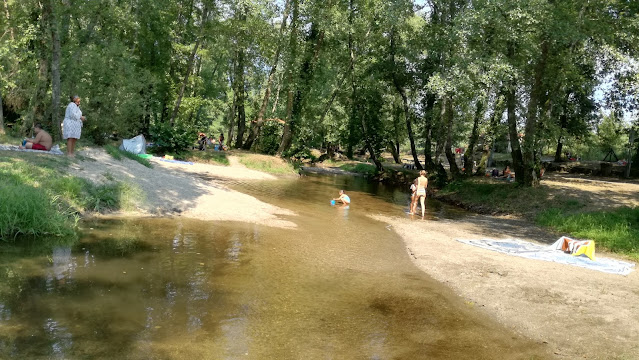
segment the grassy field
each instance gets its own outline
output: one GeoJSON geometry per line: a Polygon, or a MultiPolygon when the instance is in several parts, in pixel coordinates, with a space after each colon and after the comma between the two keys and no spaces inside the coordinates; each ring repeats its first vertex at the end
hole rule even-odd
{"type": "Polygon", "coordinates": [[[140,200],[141,192],[132,185],[108,180],[103,185],[94,185],[86,180],[69,175],[67,169],[71,162],[67,157],[25,153],[1,152],[0,157],[0,200],[0,241],[14,241],[22,235],[56,237],[74,236],[79,214],[86,212],[101,212],[133,208],[136,201],[140,200]]]}
{"type": "Polygon", "coordinates": [[[200,163],[204,163],[216,165],[220,165],[229,166],[229,161],[226,152],[210,150],[204,151],[192,150],[187,153],[187,155],[183,156],[183,160],[188,161],[200,163]]]}
{"type": "Polygon", "coordinates": [[[639,260],[639,208],[620,208],[612,211],[603,211],[573,214],[568,215],[558,209],[550,209],[542,211],[537,218],[537,223],[555,230],[571,234],[576,238],[594,240],[597,246],[601,246],[611,251],[628,255],[635,260],[639,260]]]}
{"type": "Polygon", "coordinates": [[[239,162],[248,168],[277,175],[292,175],[297,173],[293,165],[280,158],[276,157],[258,154],[241,152],[234,152],[233,155],[239,156],[239,162]]]}
{"type": "Polygon", "coordinates": [[[469,209],[483,213],[508,214],[518,215],[538,224],[559,232],[578,238],[593,240],[601,247],[611,251],[624,254],[634,259],[639,259],[639,208],[619,208],[611,210],[589,211],[583,200],[553,191],[549,186],[542,185],[535,188],[522,188],[513,183],[498,180],[474,178],[463,181],[458,181],[451,183],[437,193],[437,197],[469,209]]]}

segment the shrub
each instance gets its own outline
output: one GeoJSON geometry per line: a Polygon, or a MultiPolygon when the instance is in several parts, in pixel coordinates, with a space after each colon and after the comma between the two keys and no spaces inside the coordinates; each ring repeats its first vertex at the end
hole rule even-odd
{"type": "Polygon", "coordinates": [[[197,132],[196,128],[179,120],[172,126],[168,123],[156,123],[150,128],[151,137],[155,145],[154,152],[159,153],[165,153],[182,154],[194,144],[195,139],[197,139],[197,132]]]}

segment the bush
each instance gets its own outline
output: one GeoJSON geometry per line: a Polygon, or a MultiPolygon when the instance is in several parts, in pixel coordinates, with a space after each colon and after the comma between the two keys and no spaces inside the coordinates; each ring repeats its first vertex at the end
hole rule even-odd
{"type": "Polygon", "coordinates": [[[163,153],[182,154],[192,146],[197,138],[197,132],[196,128],[181,121],[177,121],[172,127],[169,123],[156,123],[150,128],[151,137],[156,147],[151,150],[156,153],[163,153]]]}
{"type": "Polygon", "coordinates": [[[255,150],[261,153],[271,155],[275,155],[279,147],[283,132],[283,126],[281,123],[274,121],[266,121],[263,125],[260,130],[260,135],[256,144],[255,145],[255,150]]]}

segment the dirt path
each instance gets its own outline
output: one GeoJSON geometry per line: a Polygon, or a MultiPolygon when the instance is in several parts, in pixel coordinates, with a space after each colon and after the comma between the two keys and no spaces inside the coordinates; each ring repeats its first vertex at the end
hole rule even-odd
{"type": "Polygon", "coordinates": [[[559,359],[639,359],[639,272],[635,271],[626,277],[556,263],[520,258],[463,244],[454,239],[501,238],[514,238],[551,244],[557,237],[522,220],[478,215],[463,220],[447,221],[426,221],[374,216],[379,220],[390,224],[406,243],[407,250],[417,266],[437,280],[447,284],[468,301],[469,306],[479,307],[511,329],[537,340],[548,344],[559,359]]]}
{"type": "Polygon", "coordinates": [[[560,174],[552,174],[544,178],[543,185],[548,186],[554,194],[579,199],[590,211],[611,209],[616,207],[625,206],[633,207],[639,205],[639,183],[635,182],[622,182],[618,180],[613,180],[590,178],[583,178],[572,175],[560,174]]]}
{"type": "Polygon", "coordinates": [[[220,166],[204,164],[186,164],[153,160],[154,169],[147,168],[136,162],[128,159],[115,160],[102,149],[92,148],[78,153],[87,159],[71,166],[71,174],[88,179],[95,183],[106,183],[111,178],[133,184],[141,189],[146,199],[138,204],[139,215],[177,215],[205,220],[228,220],[241,221],[279,227],[296,227],[294,223],[280,217],[294,215],[291,211],[262,202],[252,197],[230,189],[223,185],[224,180],[262,180],[277,179],[274,176],[242,167],[220,166]]]}

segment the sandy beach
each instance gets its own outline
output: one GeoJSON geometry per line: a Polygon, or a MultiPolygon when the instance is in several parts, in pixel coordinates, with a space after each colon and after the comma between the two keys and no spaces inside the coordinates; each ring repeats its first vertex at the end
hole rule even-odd
{"type": "MultiPolygon", "coordinates": [[[[627,276],[609,274],[573,266],[512,256],[460,243],[454,239],[514,238],[547,244],[554,242],[558,237],[522,220],[505,217],[475,215],[461,220],[430,221],[374,216],[378,220],[390,224],[405,242],[407,252],[417,266],[435,279],[448,285],[471,306],[479,309],[514,331],[548,345],[559,359],[639,359],[639,275],[636,270],[627,276]]],[[[601,253],[597,256],[612,257],[611,254],[601,253]]]]}
{"type": "Polygon", "coordinates": [[[155,168],[148,168],[130,159],[116,160],[102,149],[90,148],[78,153],[87,159],[71,165],[70,171],[72,175],[84,178],[98,184],[106,182],[111,178],[132,184],[142,190],[145,199],[138,204],[137,212],[133,213],[126,212],[126,216],[180,216],[204,220],[217,220],[221,221],[232,220],[286,228],[294,228],[296,224],[281,217],[295,215],[291,211],[262,202],[253,197],[231,189],[224,185],[225,180],[262,180],[277,179],[275,176],[246,168],[238,164],[231,166],[219,166],[207,164],[189,164],[151,160],[155,168]]]}

